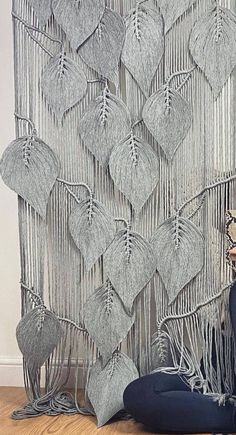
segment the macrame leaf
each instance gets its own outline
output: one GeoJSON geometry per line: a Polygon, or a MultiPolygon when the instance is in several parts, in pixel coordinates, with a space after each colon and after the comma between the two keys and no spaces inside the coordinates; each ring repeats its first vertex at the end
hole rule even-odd
{"type": "Polygon", "coordinates": [[[53,12],[56,20],[66,34],[70,42],[72,49],[76,50],[96,29],[100,21],[105,10],[105,0],[52,0],[53,12]]]}
{"type": "Polygon", "coordinates": [[[159,175],[159,162],[156,154],[150,145],[131,133],[129,137],[115,146],[111,154],[109,165],[111,176],[115,184],[121,192],[123,192],[136,211],[139,212],[158,183],[159,175]]]}
{"type": "Polygon", "coordinates": [[[80,135],[86,146],[102,164],[106,167],[109,159],[112,148],[130,132],[131,126],[131,119],[127,108],[122,101],[122,100],[114,95],[105,87],[101,95],[96,98],[96,100],[91,103],[80,122],[79,127],[80,135]]]}
{"type": "Polygon", "coordinates": [[[123,302],[128,312],[131,312],[134,300],[150,280],[155,272],[156,264],[155,255],[150,244],[139,234],[127,228],[118,232],[113,241],[107,250],[104,256],[104,275],[109,278],[118,294],[123,302]]]}
{"type": "Polygon", "coordinates": [[[190,220],[181,217],[179,218],[170,218],[163,223],[157,230],[153,236],[151,242],[156,258],[156,267],[162,279],[169,297],[169,305],[173,302],[180,292],[202,269],[204,261],[204,239],[202,234],[199,230],[190,220]]]}
{"type": "Polygon", "coordinates": [[[93,198],[87,198],[78,205],[75,208],[72,212],[69,219],[69,229],[75,243],[83,256],[85,264],[87,270],[90,270],[91,268],[108,247],[113,239],[116,231],[116,226],[115,221],[112,215],[104,206],[104,205],[93,198]]]}
{"type": "Polygon", "coordinates": [[[168,86],[165,86],[153,94],[146,102],[143,109],[143,119],[148,129],[153,136],[162,148],[168,160],[172,159],[177,149],[185,137],[192,123],[192,111],[190,106],[186,100],[176,91],[168,86]]]}
{"type": "Polygon", "coordinates": [[[230,10],[216,4],[213,8],[200,18],[195,24],[190,37],[189,48],[194,60],[204,73],[211,86],[215,96],[217,97],[223,86],[229,77],[236,64],[236,15],[230,10]]]}
{"type": "Polygon", "coordinates": [[[6,149],[0,162],[0,173],[5,184],[14,191],[26,201],[40,214],[42,218],[46,218],[46,212],[49,196],[58,175],[60,167],[59,162],[55,155],[49,146],[45,144],[42,140],[33,135],[19,138],[12,142],[6,149]]]}
{"type": "Polygon", "coordinates": [[[36,15],[40,26],[42,26],[46,25],[48,21],[52,14],[52,1],[50,0],[28,0],[30,5],[31,5],[36,15]]]}
{"type": "Polygon", "coordinates": [[[167,33],[178,18],[184,14],[196,1],[197,0],[177,0],[179,1],[173,0],[158,0],[157,3],[160,8],[161,14],[163,15],[165,26],[165,33],[167,33]]]}
{"type": "Polygon", "coordinates": [[[17,342],[26,362],[27,366],[31,372],[34,372],[44,364],[58,344],[59,341],[62,336],[63,332],[59,321],[55,315],[42,306],[39,306],[29,312],[22,318],[17,327],[16,332],[17,342]]]}
{"type": "Polygon", "coordinates": [[[125,338],[133,324],[135,319],[135,315],[129,316],[124,309],[124,307],[120,299],[109,280],[107,282],[93,293],[88,300],[83,308],[84,320],[85,326],[90,336],[94,341],[102,357],[103,367],[111,357],[113,353],[124,338],[125,338]]]}
{"type": "Polygon", "coordinates": [[[49,105],[55,114],[59,121],[61,121],[65,112],[79,102],[84,96],[87,90],[87,82],[86,77],[82,69],[80,69],[76,62],[69,58],[62,52],[52,58],[46,66],[43,72],[41,80],[41,85],[43,93],[45,96],[49,105]]]}
{"type": "Polygon", "coordinates": [[[145,3],[141,4],[137,3],[137,7],[130,11],[126,19],[126,35],[122,55],[122,61],[137,82],[144,94],[148,96],[151,83],[161,59],[164,51],[163,22],[162,18],[157,9],[151,7],[145,3]]]}
{"type": "Polygon", "coordinates": [[[79,54],[88,66],[92,68],[100,75],[108,79],[117,85],[119,75],[118,74],[118,67],[124,41],[125,31],[124,21],[118,13],[107,8],[96,30],[84,44],[80,47],[79,54]]]}
{"type": "Polygon", "coordinates": [[[92,367],[87,387],[88,395],[90,401],[93,407],[97,417],[98,427],[105,425],[111,418],[124,408],[123,395],[125,388],[133,381],[139,377],[138,371],[133,362],[128,356],[120,352],[115,352],[113,356],[104,368],[103,367],[101,358],[98,359],[93,367],[92,367]]]}

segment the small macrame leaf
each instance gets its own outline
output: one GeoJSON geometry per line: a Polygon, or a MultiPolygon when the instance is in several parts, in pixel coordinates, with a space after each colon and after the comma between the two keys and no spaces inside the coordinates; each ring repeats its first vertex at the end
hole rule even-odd
{"type": "Polygon", "coordinates": [[[229,77],[236,64],[236,15],[230,10],[220,6],[216,3],[214,7],[199,19],[195,24],[190,37],[189,48],[194,60],[204,73],[210,85],[216,98],[229,77]]]}
{"type": "Polygon", "coordinates": [[[26,201],[40,214],[42,218],[46,218],[46,213],[47,205],[50,193],[54,185],[60,169],[60,165],[58,160],[49,146],[45,144],[42,140],[32,135],[19,138],[12,142],[6,149],[3,154],[0,164],[0,173],[5,184],[14,191],[26,201]]]}
{"type": "Polygon", "coordinates": [[[55,315],[42,306],[38,306],[26,314],[19,323],[16,330],[16,335],[19,348],[23,355],[28,368],[32,373],[41,368],[54,350],[63,334],[63,331],[59,321],[55,315]]]}
{"type": "Polygon", "coordinates": [[[38,20],[40,26],[42,26],[46,25],[48,21],[52,14],[52,1],[50,0],[28,0],[29,3],[32,7],[35,13],[38,20]]]}
{"type": "Polygon", "coordinates": [[[118,68],[125,35],[125,26],[122,17],[116,12],[106,8],[105,12],[96,30],[79,49],[79,54],[87,65],[92,68],[100,75],[108,79],[117,85],[119,76],[118,72],[118,68]]]}
{"type": "Polygon", "coordinates": [[[131,312],[134,300],[150,280],[155,272],[156,266],[156,261],[154,252],[149,242],[145,240],[142,236],[135,232],[130,230],[130,228],[127,228],[118,232],[104,255],[104,276],[108,277],[124,304],[128,312],[131,312]]]}
{"type": "Polygon", "coordinates": [[[156,231],[152,238],[151,243],[155,253],[157,270],[161,277],[166,289],[169,299],[169,305],[175,300],[179,293],[202,269],[204,262],[204,239],[202,234],[199,230],[190,220],[181,217],[177,218],[173,217],[165,221],[156,231]]]}
{"type": "Polygon", "coordinates": [[[124,408],[123,395],[125,388],[133,381],[139,377],[138,371],[132,360],[126,355],[120,352],[115,352],[113,356],[104,368],[103,367],[101,358],[98,359],[91,370],[87,388],[88,396],[96,414],[97,418],[98,427],[105,425],[111,418],[124,408]]]}
{"type": "Polygon", "coordinates": [[[165,26],[165,33],[167,33],[178,18],[182,16],[196,1],[197,0],[177,0],[179,1],[173,0],[157,0],[157,3],[160,8],[161,14],[163,15],[165,26]]]}
{"type": "Polygon", "coordinates": [[[128,138],[116,145],[112,151],[109,163],[110,174],[116,186],[126,197],[130,202],[135,210],[139,212],[158,183],[159,175],[159,162],[156,154],[150,145],[134,135],[132,131],[128,138]]]}
{"type": "Polygon", "coordinates": [[[192,111],[189,104],[178,92],[166,85],[165,85],[151,96],[146,102],[143,109],[143,119],[145,124],[150,132],[162,148],[168,160],[172,159],[177,149],[186,136],[189,129],[190,129],[192,121],[192,111]]]}
{"type": "Polygon", "coordinates": [[[79,132],[84,143],[96,158],[99,161],[106,167],[107,166],[112,148],[126,136],[129,134],[131,127],[131,120],[129,112],[123,101],[109,91],[107,87],[105,87],[101,95],[96,98],[96,100],[91,103],[80,122],[79,127],[79,132]]]}
{"type": "Polygon", "coordinates": [[[116,224],[114,219],[110,212],[104,207],[104,205],[92,197],[88,197],[75,207],[69,218],[69,229],[75,243],[83,256],[85,264],[87,270],[90,270],[95,263],[105,251],[112,241],[116,232],[116,224]]]}
{"type": "Polygon", "coordinates": [[[73,50],[77,50],[82,44],[95,30],[99,24],[100,21],[105,10],[105,0],[52,0],[52,7],[55,18],[66,34],[73,50]]]}
{"type": "Polygon", "coordinates": [[[49,105],[55,114],[59,121],[61,121],[65,112],[79,102],[84,96],[87,90],[87,79],[82,69],[80,69],[76,62],[69,58],[62,52],[60,52],[51,59],[44,69],[41,80],[41,87],[49,105]]]}
{"type": "Polygon", "coordinates": [[[132,9],[129,13],[126,19],[126,35],[122,53],[122,62],[132,75],[137,82],[144,94],[148,96],[151,83],[163,55],[164,49],[163,24],[162,18],[157,9],[148,5],[137,2],[136,8],[132,9]]]}
{"type": "Polygon", "coordinates": [[[84,320],[85,326],[90,336],[94,341],[102,357],[103,367],[110,358],[121,342],[126,336],[131,328],[135,320],[135,315],[131,316],[128,315],[125,310],[123,304],[114,289],[110,281],[109,280],[92,294],[86,303],[83,309],[84,320]]]}

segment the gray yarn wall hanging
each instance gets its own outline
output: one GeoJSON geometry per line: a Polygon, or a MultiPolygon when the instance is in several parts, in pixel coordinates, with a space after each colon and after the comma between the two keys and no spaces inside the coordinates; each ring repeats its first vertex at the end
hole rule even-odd
{"type": "Polygon", "coordinates": [[[235,125],[236,6],[234,0],[80,0],[13,0],[13,9],[16,105],[16,139],[6,148],[0,163],[1,179],[19,195],[19,220],[21,272],[22,318],[17,328],[17,340],[24,359],[24,373],[28,402],[27,406],[13,413],[13,418],[20,419],[44,414],[53,415],[58,413],[96,415],[98,426],[102,426],[123,409],[123,391],[131,381],[154,370],[187,374],[191,385],[203,387],[205,393],[232,393],[234,373],[234,347],[228,309],[228,298],[232,272],[224,254],[228,249],[224,227],[225,211],[235,209],[234,187],[236,178],[235,125]],[[77,401],[78,373],[82,366],[85,397],[83,406],[77,401]],[[74,375],[74,397],[63,392],[72,368],[74,375]],[[45,392],[40,387],[40,373],[45,366],[45,392]],[[211,354],[216,349],[216,368],[212,367],[211,354]],[[221,351],[224,344],[228,357],[224,361],[221,351]],[[224,324],[224,340],[222,336],[222,320],[224,324]]]}

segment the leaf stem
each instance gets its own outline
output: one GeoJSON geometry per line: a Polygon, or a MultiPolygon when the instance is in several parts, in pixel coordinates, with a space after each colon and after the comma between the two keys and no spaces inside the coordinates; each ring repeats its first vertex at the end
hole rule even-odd
{"type": "Polygon", "coordinates": [[[225,291],[234,284],[236,280],[234,280],[221,289],[218,293],[214,295],[210,298],[205,301],[198,304],[197,304],[195,308],[188,312],[183,314],[170,315],[165,317],[159,322],[158,327],[158,335],[155,339],[151,344],[151,346],[155,345],[159,338],[162,329],[164,324],[168,321],[173,320],[184,319],[193,315],[197,313],[198,310],[206,306],[221,297],[221,296],[224,292],[225,291]]]}
{"type": "Polygon", "coordinates": [[[33,287],[31,288],[21,281],[20,280],[20,284],[22,288],[26,291],[32,296],[33,296],[33,298],[37,299],[39,303],[38,305],[40,305],[44,306],[44,304],[43,300],[40,295],[34,292],[33,287]]]}
{"type": "Polygon", "coordinates": [[[32,130],[32,134],[38,135],[37,134],[37,130],[36,130],[34,122],[32,120],[25,116],[23,116],[15,112],[14,115],[17,119],[25,121],[29,124],[32,130]]]}
{"type": "Polygon", "coordinates": [[[197,213],[201,208],[203,205],[206,199],[206,192],[203,193],[205,194],[203,194],[199,204],[196,208],[188,217],[189,220],[191,220],[197,213]]]}
{"type": "Polygon", "coordinates": [[[180,206],[177,212],[180,214],[187,205],[196,199],[200,196],[204,195],[204,194],[212,189],[225,184],[236,179],[236,174],[233,175],[223,180],[218,181],[206,186],[201,190],[197,193],[191,197],[180,206]]]}
{"type": "Polygon", "coordinates": [[[99,76],[101,77],[95,79],[91,79],[87,80],[87,83],[92,83],[90,84],[97,83],[102,83],[103,85],[108,87],[108,79],[102,76],[99,76]]]}
{"type": "Polygon", "coordinates": [[[93,198],[94,195],[92,190],[91,189],[86,183],[82,182],[72,182],[59,178],[57,178],[57,182],[61,183],[68,187],[68,186],[73,187],[84,187],[88,192],[90,197],[93,198]]]}
{"type": "Polygon", "coordinates": [[[47,54],[48,54],[49,57],[53,58],[53,54],[36,38],[29,29],[26,28],[26,31],[27,33],[34,42],[47,54]]]}
{"type": "MultiPolygon", "coordinates": [[[[28,292],[30,294],[36,299],[38,299],[39,305],[46,308],[42,299],[38,294],[33,291],[33,288],[31,288],[25,284],[21,281],[20,283],[22,288],[28,292]]],[[[75,328],[82,332],[87,333],[87,330],[84,328],[78,325],[73,321],[67,318],[60,317],[56,315],[59,321],[64,322],[69,324],[75,328]]]]}
{"type": "Polygon", "coordinates": [[[133,124],[131,128],[133,129],[141,123],[143,122],[143,119],[140,119],[135,122],[133,124]]]}
{"type": "Polygon", "coordinates": [[[58,39],[55,38],[51,36],[51,35],[44,31],[28,23],[14,12],[13,10],[12,12],[12,16],[19,21],[26,27],[31,30],[33,30],[39,33],[40,33],[46,37],[53,42],[60,44],[62,47],[63,43],[62,40],[58,39]]]}
{"type": "Polygon", "coordinates": [[[66,323],[73,327],[81,332],[86,333],[87,333],[87,330],[81,326],[77,324],[73,321],[67,318],[59,317],[57,316],[59,321],[66,323]]]}
{"type": "Polygon", "coordinates": [[[60,44],[60,49],[62,49],[63,44],[62,40],[56,39],[46,32],[28,23],[22,18],[19,16],[13,11],[12,12],[12,17],[14,18],[23,24],[26,28],[29,35],[45,52],[51,57],[53,57],[53,54],[37,40],[34,36],[30,31],[31,30],[39,33],[43,35],[51,41],[56,43],[60,44]]]}
{"type": "Polygon", "coordinates": [[[123,222],[125,224],[126,228],[130,229],[131,227],[131,225],[129,221],[124,218],[120,217],[122,218],[115,218],[115,221],[118,222],[123,222]]]}
{"type": "Polygon", "coordinates": [[[65,188],[68,193],[72,196],[77,203],[78,204],[80,204],[80,200],[74,192],[66,185],[65,184],[65,188]]]}
{"type": "MultiPolygon", "coordinates": [[[[176,71],[176,72],[171,74],[166,80],[166,84],[170,86],[170,82],[176,77],[180,75],[186,75],[190,76],[192,72],[196,69],[196,66],[194,66],[188,70],[176,71]]],[[[188,80],[186,78],[185,81],[176,89],[179,90],[180,90],[185,82],[188,80]]]]}
{"type": "MultiPolygon", "coordinates": [[[[179,85],[176,89],[177,92],[179,92],[183,87],[189,79],[191,77],[192,73],[191,71],[190,73],[188,73],[186,77],[184,79],[179,85]]],[[[193,67],[192,71],[196,69],[198,67],[194,66],[196,67],[193,67]]]]}
{"type": "Polygon", "coordinates": [[[90,79],[92,80],[87,80],[87,83],[91,84],[96,83],[104,83],[104,80],[102,79],[90,79]]]}

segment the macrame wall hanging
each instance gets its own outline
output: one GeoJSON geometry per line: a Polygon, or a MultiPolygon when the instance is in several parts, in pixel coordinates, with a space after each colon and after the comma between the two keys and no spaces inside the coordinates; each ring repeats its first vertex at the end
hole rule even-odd
{"type": "Polygon", "coordinates": [[[231,245],[225,237],[225,211],[236,209],[234,195],[236,159],[235,112],[236,85],[234,68],[236,64],[236,5],[234,0],[51,0],[13,0],[13,16],[15,53],[16,127],[17,138],[5,149],[0,166],[3,181],[19,195],[19,223],[21,266],[22,317],[17,329],[17,340],[23,355],[25,383],[29,404],[12,415],[17,419],[46,414],[79,413],[96,415],[100,427],[123,409],[123,391],[132,380],[153,370],[186,374],[192,386],[203,387],[206,393],[232,392],[234,373],[234,348],[229,317],[228,298],[232,272],[224,254],[231,245]],[[77,402],[78,372],[83,369],[84,404],[77,402]],[[74,397],[64,392],[69,373],[74,373],[74,397]],[[41,373],[45,366],[45,390],[41,388],[41,373]],[[215,351],[215,366],[211,363],[215,351]]]}

